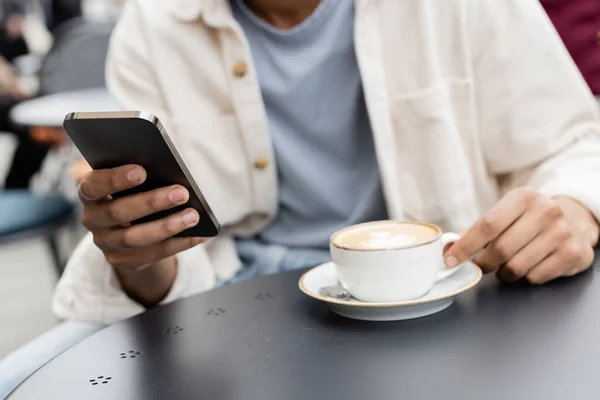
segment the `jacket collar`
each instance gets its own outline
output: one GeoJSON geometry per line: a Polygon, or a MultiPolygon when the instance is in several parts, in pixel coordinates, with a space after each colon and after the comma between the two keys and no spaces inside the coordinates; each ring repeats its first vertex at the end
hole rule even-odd
{"type": "Polygon", "coordinates": [[[220,5],[224,4],[226,0],[168,0],[168,6],[172,14],[177,18],[184,21],[194,21],[199,19],[205,12],[212,11],[220,5]]]}
{"type": "MultiPolygon", "coordinates": [[[[203,14],[212,12],[224,9],[228,10],[230,5],[226,4],[228,0],[167,0],[170,9],[172,14],[179,19],[185,21],[195,21],[201,18],[203,14]]],[[[355,0],[356,7],[360,10],[364,7],[369,0],[355,0]]]]}

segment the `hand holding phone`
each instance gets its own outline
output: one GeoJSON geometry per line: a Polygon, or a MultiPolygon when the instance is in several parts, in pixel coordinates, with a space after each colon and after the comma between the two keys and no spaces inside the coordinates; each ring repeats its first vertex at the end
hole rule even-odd
{"type": "Polygon", "coordinates": [[[186,188],[180,185],[174,185],[111,199],[114,194],[137,187],[147,180],[146,170],[138,165],[128,165],[114,168],[90,171],[80,182],[79,195],[84,207],[82,217],[82,223],[93,234],[95,244],[101,249],[109,263],[117,268],[137,270],[202,243],[206,239],[195,237],[173,237],[177,234],[197,225],[199,221],[199,214],[194,208],[188,208],[154,221],[133,225],[132,222],[163,211],[169,210],[186,203],[189,199],[189,193],[186,188]]]}
{"type": "Polygon", "coordinates": [[[71,113],[65,119],[64,128],[93,170],[80,181],[79,195],[84,207],[82,218],[83,225],[93,234],[96,245],[101,249],[109,263],[123,271],[139,270],[203,242],[205,237],[215,236],[220,228],[219,223],[163,127],[155,116],[137,111],[129,112],[71,113]]]}

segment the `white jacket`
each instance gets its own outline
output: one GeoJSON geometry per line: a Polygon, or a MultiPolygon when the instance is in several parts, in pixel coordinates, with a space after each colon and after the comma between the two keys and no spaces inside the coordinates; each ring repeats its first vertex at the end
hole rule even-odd
{"type": "MultiPolygon", "coordinates": [[[[537,0],[356,0],[355,43],[390,218],[424,220],[454,231],[467,228],[508,189],[526,184],[548,195],[568,195],[582,202],[600,218],[600,123],[595,101],[537,0]]],[[[231,14],[228,0],[130,0],[112,39],[107,71],[110,90],[127,109],[141,109],[159,115],[225,230],[214,240],[178,255],[179,275],[164,303],[212,288],[217,277],[225,279],[235,273],[239,266],[232,235],[250,235],[263,229],[278,211],[276,171],[264,107],[246,39],[231,14]]],[[[113,323],[144,310],[121,290],[115,274],[88,236],[75,251],[56,290],[52,308],[60,317],[113,323]]]]}

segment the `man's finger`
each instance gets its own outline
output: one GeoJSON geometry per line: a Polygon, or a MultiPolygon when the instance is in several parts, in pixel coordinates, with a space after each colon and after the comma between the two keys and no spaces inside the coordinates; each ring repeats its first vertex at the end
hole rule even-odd
{"type": "MultiPolygon", "coordinates": [[[[570,238],[569,230],[564,227],[564,224],[558,224],[554,229],[546,230],[541,233],[533,240],[508,261],[496,272],[499,279],[510,284],[524,277],[547,257],[552,254],[566,241],[570,238]]],[[[476,259],[476,264],[480,261],[476,259]]]]}
{"type": "Polygon", "coordinates": [[[191,237],[189,238],[173,238],[147,248],[130,249],[125,251],[109,252],[105,253],[106,260],[112,265],[117,268],[137,268],[142,265],[147,265],[177,254],[205,242],[206,238],[191,237]]]}
{"type": "Polygon", "coordinates": [[[516,221],[523,215],[527,208],[527,202],[524,198],[523,193],[519,190],[515,190],[508,194],[496,204],[483,216],[456,242],[452,246],[446,253],[445,258],[445,262],[448,267],[452,268],[468,260],[475,255],[478,251],[486,246],[512,225],[516,221]]]}
{"type": "Polygon", "coordinates": [[[146,172],[141,166],[133,165],[128,165],[110,169],[96,170],[90,172],[84,176],[79,185],[79,196],[81,200],[85,202],[101,200],[115,193],[137,186],[145,181],[146,177],[146,172]]]}
{"type": "Polygon", "coordinates": [[[510,260],[522,249],[528,245],[545,229],[553,222],[545,218],[545,210],[540,208],[539,210],[534,210],[527,212],[489,244],[481,255],[476,259],[476,263],[481,267],[484,272],[490,272],[495,270],[510,260]]]}
{"type": "Polygon", "coordinates": [[[156,189],[151,191],[136,194],[100,203],[88,204],[82,216],[83,223],[88,229],[101,228],[105,228],[119,225],[124,226],[133,221],[160,211],[167,210],[187,202],[189,198],[189,192],[183,187],[179,185],[174,185],[168,187],[156,189]]]}
{"type": "Polygon", "coordinates": [[[515,282],[523,278],[534,268],[557,249],[558,245],[550,233],[549,235],[543,234],[537,237],[527,246],[520,251],[504,265],[499,268],[497,272],[497,277],[502,281],[509,283],[515,282]]]}
{"type": "Polygon", "coordinates": [[[549,256],[531,270],[526,276],[527,280],[532,284],[536,285],[540,285],[548,282],[563,275],[562,270],[569,270],[572,266],[565,263],[557,252],[556,252],[549,256]]]}
{"type": "Polygon", "coordinates": [[[166,240],[183,231],[196,225],[199,221],[199,216],[196,210],[190,208],[158,220],[136,225],[123,229],[115,229],[107,232],[103,235],[98,237],[96,244],[101,248],[115,249],[128,248],[136,248],[147,247],[166,240]]]}
{"type": "Polygon", "coordinates": [[[571,276],[586,269],[592,264],[594,256],[594,252],[591,246],[582,244],[576,240],[572,239],[563,243],[555,252],[544,260],[529,272],[526,277],[529,282],[536,285],[543,284],[558,277],[571,276]]]}
{"type": "Polygon", "coordinates": [[[150,253],[153,259],[160,260],[182,252],[188,249],[196,246],[203,243],[208,239],[204,238],[193,237],[189,238],[173,238],[153,247],[150,253]]]}

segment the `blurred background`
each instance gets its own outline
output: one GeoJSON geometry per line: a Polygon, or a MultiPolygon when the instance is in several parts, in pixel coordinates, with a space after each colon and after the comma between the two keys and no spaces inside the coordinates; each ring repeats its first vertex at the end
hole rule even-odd
{"type": "Polygon", "coordinates": [[[107,110],[117,107],[104,89],[104,65],[110,33],[123,5],[121,0],[0,0],[0,358],[58,323],[50,311],[50,301],[54,286],[70,254],[85,232],[79,224],[76,197],[77,181],[89,168],[69,143],[61,126],[65,113],[75,110],[107,110]]]}
{"type": "MultiPolygon", "coordinates": [[[[117,105],[105,89],[104,64],[110,35],[125,0],[0,0],[0,358],[58,323],[50,309],[52,292],[69,256],[85,232],[79,223],[79,206],[77,202],[77,183],[90,168],[71,145],[61,126],[65,115],[72,111],[117,110],[117,105]]],[[[600,95],[600,0],[540,0],[596,96],[600,95]]]]}

